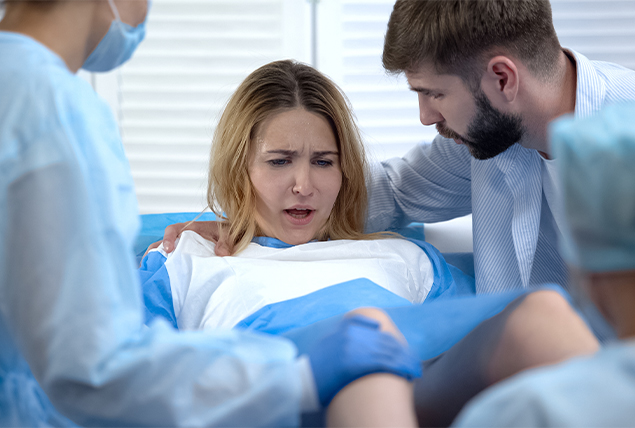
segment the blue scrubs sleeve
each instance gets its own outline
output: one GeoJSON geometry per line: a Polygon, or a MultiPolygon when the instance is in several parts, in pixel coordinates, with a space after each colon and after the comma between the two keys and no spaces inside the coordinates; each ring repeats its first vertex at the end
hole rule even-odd
{"type": "Polygon", "coordinates": [[[114,195],[92,194],[69,159],[51,163],[12,180],[1,195],[3,201],[2,231],[5,238],[0,276],[2,287],[2,316],[18,347],[38,381],[57,409],[81,425],[122,426],[236,426],[292,426],[298,423],[302,390],[300,370],[294,345],[286,339],[253,333],[232,331],[202,332],[177,332],[164,320],[156,320],[146,327],[143,322],[143,302],[132,252],[128,251],[125,236],[111,225],[95,219],[110,215],[111,207],[94,204],[94,197],[106,200],[114,195]]]}

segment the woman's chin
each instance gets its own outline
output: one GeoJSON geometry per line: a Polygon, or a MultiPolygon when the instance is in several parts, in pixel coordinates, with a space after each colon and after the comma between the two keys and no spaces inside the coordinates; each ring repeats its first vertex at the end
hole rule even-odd
{"type": "Polygon", "coordinates": [[[276,238],[283,242],[290,245],[299,245],[304,244],[309,242],[314,239],[313,238],[293,237],[287,237],[283,238],[276,238]]]}
{"type": "Polygon", "coordinates": [[[297,233],[301,231],[295,231],[296,233],[287,233],[279,234],[273,237],[287,244],[292,245],[299,245],[307,243],[316,239],[317,234],[310,231],[306,231],[306,233],[297,233]]]}
{"type": "Polygon", "coordinates": [[[315,240],[324,233],[325,224],[322,224],[320,227],[316,228],[317,223],[314,221],[307,226],[285,225],[279,225],[282,227],[270,228],[268,235],[266,228],[264,231],[266,235],[272,237],[290,245],[301,245],[315,240]]]}

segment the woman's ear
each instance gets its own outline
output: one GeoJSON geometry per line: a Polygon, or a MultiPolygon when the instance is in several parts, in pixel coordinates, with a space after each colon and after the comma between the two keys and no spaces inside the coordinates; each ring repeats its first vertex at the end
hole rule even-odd
{"type": "Polygon", "coordinates": [[[487,69],[481,81],[481,86],[483,90],[495,106],[500,103],[511,103],[515,101],[519,91],[519,72],[516,63],[508,57],[500,55],[491,58],[487,65],[487,69]]]}

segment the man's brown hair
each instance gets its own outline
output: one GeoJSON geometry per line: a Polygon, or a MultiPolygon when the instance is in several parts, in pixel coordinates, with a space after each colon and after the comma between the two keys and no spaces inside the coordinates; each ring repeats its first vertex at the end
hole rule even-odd
{"type": "Polygon", "coordinates": [[[548,0],[397,0],[388,24],[382,59],[385,70],[393,73],[414,72],[425,63],[432,64],[438,74],[452,74],[461,77],[472,90],[479,84],[489,58],[498,54],[510,54],[521,60],[536,77],[547,81],[554,71],[561,48],[553,25],[551,7],[548,0]]]}

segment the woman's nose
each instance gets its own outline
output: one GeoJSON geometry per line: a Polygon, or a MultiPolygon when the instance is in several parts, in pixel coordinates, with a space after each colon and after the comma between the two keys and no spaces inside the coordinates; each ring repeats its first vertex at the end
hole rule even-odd
{"type": "Polygon", "coordinates": [[[297,195],[304,196],[309,196],[313,194],[314,189],[313,184],[313,180],[311,176],[311,169],[309,165],[305,166],[302,166],[297,169],[295,173],[295,182],[293,188],[293,193],[297,195]]]}

